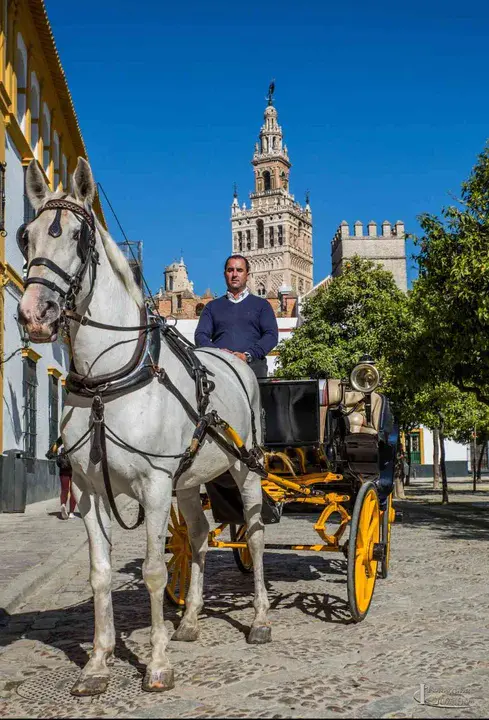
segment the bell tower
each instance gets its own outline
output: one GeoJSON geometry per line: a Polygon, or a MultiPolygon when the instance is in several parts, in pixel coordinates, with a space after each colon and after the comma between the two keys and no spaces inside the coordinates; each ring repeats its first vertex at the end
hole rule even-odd
{"type": "Polygon", "coordinates": [[[249,285],[252,292],[262,296],[277,296],[280,288],[286,287],[300,296],[311,289],[313,283],[312,216],[308,195],[303,208],[289,191],[290,163],[287,147],[283,142],[282,129],[278,123],[278,115],[273,103],[274,83],[270,84],[268,96],[268,102],[252,161],[254,172],[254,190],[250,195],[250,205],[247,209],[245,202],[240,209],[236,188],[231,209],[232,239],[232,252],[242,254],[249,260],[251,268],[249,285]]]}

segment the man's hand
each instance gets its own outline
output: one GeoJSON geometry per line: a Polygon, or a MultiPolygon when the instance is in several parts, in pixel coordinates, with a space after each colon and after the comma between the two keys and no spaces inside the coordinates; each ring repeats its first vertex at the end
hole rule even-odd
{"type": "Polygon", "coordinates": [[[238,352],[233,352],[233,354],[242,360],[242,361],[247,362],[246,354],[238,352]]]}

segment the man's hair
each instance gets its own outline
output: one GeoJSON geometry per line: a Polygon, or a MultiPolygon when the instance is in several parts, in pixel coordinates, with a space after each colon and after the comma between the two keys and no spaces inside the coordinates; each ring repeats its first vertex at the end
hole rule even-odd
{"type": "Polygon", "coordinates": [[[250,271],[250,265],[248,259],[243,256],[239,254],[235,254],[228,256],[228,257],[225,262],[224,269],[226,272],[227,265],[230,260],[235,259],[240,259],[244,260],[247,273],[251,272],[250,271]]]}

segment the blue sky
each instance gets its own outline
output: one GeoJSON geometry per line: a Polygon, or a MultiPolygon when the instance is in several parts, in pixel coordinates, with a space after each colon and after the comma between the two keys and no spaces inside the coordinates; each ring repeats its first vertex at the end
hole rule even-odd
{"type": "MultiPolygon", "coordinates": [[[[262,120],[268,83],[276,79],[275,102],[292,163],[290,190],[300,202],[309,188],[313,213],[314,278],[316,283],[331,271],[330,242],[340,221],[404,220],[408,232],[419,233],[416,217],[420,212],[436,212],[453,200],[489,136],[489,95],[487,81],[489,37],[489,3],[480,1],[427,0],[362,2],[317,0],[301,3],[294,0],[259,2],[190,1],[181,3],[117,0],[87,0],[69,10],[58,0],[47,0],[46,4],[96,179],[102,183],[130,239],[144,241],[144,273],[153,292],[162,284],[164,266],[183,255],[196,291],[223,292],[222,261],[231,250],[230,211],[234,181],[242,203],[254,185],[250,160],[262,120]]],[[[107,209],[110,230],[117,241],[123,238],[107,209]]],[[[407,275],[412,279],[416,273],[410,261],[407,275]]]]}

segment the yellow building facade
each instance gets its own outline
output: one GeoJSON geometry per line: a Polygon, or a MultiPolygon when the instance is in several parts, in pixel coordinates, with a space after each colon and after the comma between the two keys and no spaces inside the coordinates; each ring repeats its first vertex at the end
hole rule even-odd
{"type": "MultiPolygon", "coordinates": [[[[62,379],[67,374],[68,360],[66,347],[60,343],[36,346],[35,351],[30,348],[16,319],[17,306],[22,292],[23,259],[16,242],[17,227],[35,216],[25,193],[25,171],[31,159],[37,159],[51,189],[69,191],[78,156],[88,158],[67,82],[56,47],[44,2],[40,0],[0,0],[0,311],[0,382],[4,408],[0,416],[0,452],[17,449],[31,459],[43,459],[60,414],[62,379]]],[[[97,199],[95,210],[103,222],[103,216],[97,199]]]]}

